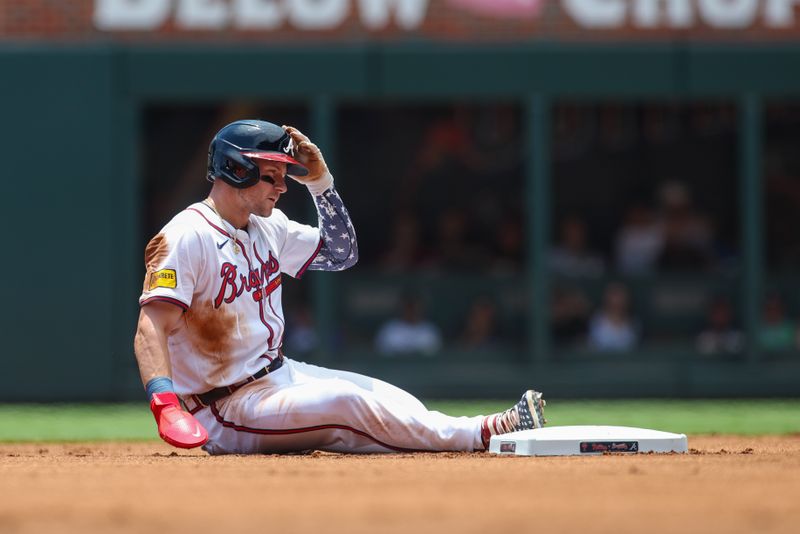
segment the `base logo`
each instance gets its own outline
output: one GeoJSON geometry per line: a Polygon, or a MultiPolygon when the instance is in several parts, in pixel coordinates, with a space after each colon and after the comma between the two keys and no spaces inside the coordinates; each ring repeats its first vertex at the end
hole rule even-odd
{"type": "Polygon", "coordinates": [[[585,453],[623,452],[638,452],[639,450],[638,441],[621,441],[619,442],[604,441],[600,442],[580,442],[580,452],[585,453]]]}
{"type": "Polygon", "coordinates": [[[166,288],[176,288],[177,282],[176,271],[172,269],[163,269],[150,274],[149,290],[153,290],[159,287],[166,288]]]}
{"type": "Polygon", "coordinates": [[[516,442],[501,442],[500,447],[500,452],[503,453],[514,453],[516,450],[516,442]]]}

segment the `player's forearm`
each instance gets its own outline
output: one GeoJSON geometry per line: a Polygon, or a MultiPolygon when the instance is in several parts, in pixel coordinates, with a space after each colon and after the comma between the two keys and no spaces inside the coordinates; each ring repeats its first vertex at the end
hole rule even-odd
{"type": "Polygon", "coordinates": [[[154,302],[141,308],[134,344],[135,352],[149,404],[157,424],[160,438],[175,447],[190,448],[201,446],[208,441],[208,432],[190,413],[184,411],[172,384],[167,340],[168,336],[181,318],[183,310],[177,306],[162,302],[154,302]]]}
{"type": "Polygon", "coordinates": [[[134,348],[143,384],[146,384],[156,377],[171,377],[171,367],[169,361],[166,331],[154,323],[151,316],[146,313],[141,313],[134,342],[134,348]]]}
{"type": "Polygon", "coordinates": [[[335,187],[331,184],[329,188],[319,195],[313,195],[318,213],[318,225],[323,243],[317,256],[309,268],[315,270],[337,271],[352,267],[358,260],[358,248],[355,230],[347,210],[335,187]]]}

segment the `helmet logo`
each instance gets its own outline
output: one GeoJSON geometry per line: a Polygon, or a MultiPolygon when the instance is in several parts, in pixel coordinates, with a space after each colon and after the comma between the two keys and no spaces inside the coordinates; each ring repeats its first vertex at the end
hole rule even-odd
{"type": "Polygon", "coordinates": [[[287,154],[292,154],[294,150],[294,140],[290,136],[288,144],[283,148],[283,151],[287,154]]]}

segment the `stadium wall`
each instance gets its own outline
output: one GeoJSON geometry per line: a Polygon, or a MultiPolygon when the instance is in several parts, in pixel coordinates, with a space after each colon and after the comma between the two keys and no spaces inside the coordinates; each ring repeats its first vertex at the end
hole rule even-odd
{"type": "MultiPolygon", "coordinates": [[[[376,361],[367,355],[320,352],[318,361],[376,374],[426,397],[500,397],[532,383],[559,396],[800,396],[800,359],[765,361],[753,341],[764,278],[761,254],[760,171],[762,99],[769,96],[796,97],[800,91],[800,45],[771,43],[745,45],[663,42],[643,44],[358,44],[311,46],[136,44],[7,44],[0,48],[0,113],[6,126],[0,134],[8,196],[3,216],[7,227],[5,274],[10,304],[2,309],[6,350],[0,382],[0,401],[132,400],[142,398],[132,350],[142,272],[141,245],[142,180],[140,167],[142,109],[149,103],[252,99],[302,99],[312,109],[312,132],[335,161],[336,144],[357,141],[336,138],[335,108],[339,99],[438,101],[460,97],[479,99],[514,98],[524,102],[531,140],[527,190],[531,254],[527,273],[533,310],[528,329],[531,334],[524,360],[497,353],[464,362],[456,352],[431,361],[376,361]],[[543,261],[548,231],[548,113],[553,99],[565,96],[590,99],[697,98],[723,96],[735,99],[740,110],[740,176],[745,266],[741,292],[747,307],[748,355],[740,362],[701,362],[690,353],[633,354],[611,360],[581,359],[553,361],[549,356],[546,303],[548,277],[543,261]],[[16,249],[30,260],[16,266],[16,249]]],[[[314,274],[313,295],[322,340],[330,340],[336,278],[314,274]]]]}

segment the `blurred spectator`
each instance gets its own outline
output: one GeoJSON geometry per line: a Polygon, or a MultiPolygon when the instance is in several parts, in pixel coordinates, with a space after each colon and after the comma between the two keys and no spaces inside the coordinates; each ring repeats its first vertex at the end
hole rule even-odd
{"type": "Polygon", "coordinates": [[[497,318],[497,309],[494,303],[488,298],[480,298],[473,302],[466,318],[462,333],[459,335],[458,344],[463,348],[470,350],[487,350],[495,348],[499,340],[497,318]]]}
{"type": "Polygon", "coordinates": [[[604,297],[603,306],[592,318],[590,323],[588,344],[590,348],[601,351],[625,351],[633,349],[638,344],[638,335],[637,328],[629,313],[629,297],[627,288],[620,283],[612,283],[607,286],[604,297]]]}
{"type": "Polygon", "coordinates": [[[580,277],[594,277],[602,275],[604,271],[604,262],[600,256],[587,249],[586,228],[584,221],[576,216],[570,216],[563,220],[560,227],[558,245],[550,254],[550,267],[553,273],[567,276],[580,277]]]}
{"type": "Polygon", "coordinates": [[[292,355],[306,355],[316,350],[318,343],[318,339],[311,311],[306,306],[297,306],[287,322],[285,342],[287,352],[292,355]]]}
{"type": "Polygon", "coordinates": [[[418,297],[411,295],[407,295],[402,298],[400,316],[390,320],[380,328],[375,341],[376,349],[382,354],[388,356],[413,353],[433,354],[441,348],[442,342],[440,331],[434,324],[423,317],[423,305],[418,297]]]}
{"type": "Polygon", "coordinates": [[[795,325],[785,316],[784,304],[781,298],[778,294],[771,294],[767,298],[764,304],[761,331],[759,337],[761,347],[766,350],[784,350],[792,348],[795,344],[795,325]]]}
{"type": "Polygon", "coordinates": [[[523,157],[524,151],[521,140],[521,110],[513,104],[495,104],[476,105],[454,104],[445,115],[434,120],[424,127],[424,131],[419,135],[420,143],[404,183],[420,187],[424,186],[423,178],[432,172],[457,162],[465,168],[477,174],[507,174],[518,169],[523,157]]]}
{"type": "Polygon", "coordinates": [[[692,203],[688,189],[681,182],[668,182],[662,187],[660,194],[663,213],[663,247],[658,259],[659,269],[665,271],[705,271],[712,267],[713,231],[709,217],[696,211],[692,203]]]}
{"type": "Polygon", "coordinates": [[[636,110],[629,105],[606,103],[600,106],[598,110],[598,128],[599,136],[598,141],[600,145],[609,150],[618,151],[632,148],[636,143],[638,136],[636,110]]]}
{"type": "Polygon", "coordinates": [[[637,203],[628,209],[625,216],[625,220],[616,237],[616,265],[619,273],[629,275],[642,275],[652,272],[663,247],[664,240],[662,227],[658,224],[652,211],[644,205],[637,203]]]}
{"type": "Polygon", "coordinates": [[[642,134],[649,144],[654,145],[669,143],[673,143],[678,139],[681,134],[681,125],[679,107],[674,103],[654,103],[645,107],[642,111],[642,134]]]}
{"type": "Polygon", "coordinates": [[[592,148],[596,127],[594,114],[593,110],[585,106],[568,103],[561,103],[556,105],[553,114],[553,151],[557,160],[579,160],[585,157],[587,152],[592,148]]]}
{"type": "Polygon", "coordinates": [[[517,217],[507,216],[498,224],[493,242],[494,250],[491,269],[494,274],[511,274],[520,272],[522,268],[524,248],[524,234],[521,221],[517,217]]]}
{"type": "Polygon", "coordinates": [[[390,241],[390,248],[383,257],[381,262],[384,269],[388,271],[397,272],[407,271],[416,267],[422,256],[421,243],[419,229],[419,224],[414,214],[408,211],[402,211],[396,215],[393,225],[392,234],[390,241]]]}
{"type": "Polygon", "coordinates": [[[735,107],[728,104],[720,103],[711,104],[709,103],[697,103],[692,106],[692,111],[689,115],[691,119],[691,131],[695,136],[700,137],[714,136],[722,133],[735,131],[737,120],[735,107]]]}
{"type": "Polygon", "coordinates": [[[476,198],[484,198],[474,190],[485,186],[484,194],[498,188],[502,190],[508,186],[522,183],[522,166],[525,152],[522,141],[519,106],[502,104],[470,105],[458,103],[439,110],[444,112],[420,125],[419,143],[411,155],[408,170],[398,183],[402,184],[395,200],[402,206],[425,206],[427,211],[434,206],[438,206],[441,199],[446,198],[454,205],[466,205],[476,198]]]}
{"type": "Polygon", "coordinates": [[[445,271],[475,271],[485,266],[486,254],[481,252],[480,248],[474,243],[467,240],[468,216],[464,210],[456,208],[450,208],[440,213],[437,223],[437,238],[433,250],[433,254],[428,265],[435,269],[445,271]]]}
{"type": "Polygon", "coordinates": [[[467,154],[471,168],[481,175],[492,174],[507,179],[519,174],[521,170],[520,166],[524,158],[525,150],[522,141],[521,110],[517,105],[501,103],[488,103],[477,106],[473,106],[469,115],[469,133],[470,145],[467,154]]]}
{"type": "Polygon", "coordinates": [[[743,347],[743,335],[740,329],[734,325],[734,314],[732,305],[727,298],[717,298],[711,305],[708,311],[707,324],[704,330],[698,335],[696,343],[697,350],[704,354],[733,353],[740,353],[743,347]]]}
{"type": "Polygon", "coordinates": [[[559,345],[573,345],[585,343],[590,311],[590,302],[583,292],[577,288],[555,287],[552,294],[551,315],[552,333],[554,342],[559,345]]]}
{"type": "Polygon", "coordinates": [[[451,167],[454,161],[467,162],[471,157],[470,142],[468,134],[468,120],[469,112],[466,106],[461,105],[452,107],[449,113],[437,118],[425,125],[421,125],[425,130],[420,133],[418,147],[413,155],[408,171],[402,181],[401,195],[410,199],[416,196],[419,191],[428,183],[432,175],[436,175],[444,168],[451,167]]]}

